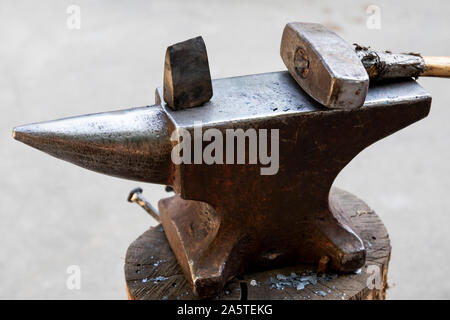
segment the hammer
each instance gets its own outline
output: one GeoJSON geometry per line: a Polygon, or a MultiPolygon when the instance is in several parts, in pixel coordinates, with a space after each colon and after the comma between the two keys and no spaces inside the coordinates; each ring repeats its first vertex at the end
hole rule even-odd
{"type": "Polygon", "coordinates": [[[377,81],[387,79],[417,77],[421,76],[450,77],[450,57],[423,57],[418,54],[411,53],[407,54],[398,54],[387,51],[383,52],[376,52],[358,45],[352,46],[336,34],[320,24],[293,22],[286,25],[283,33],[280,52],[282,58],[290,73],[303,90],[325,107],[337,109],[351,109],[361,107],[364,103],[369,85],[369,79],[377,81]]]}

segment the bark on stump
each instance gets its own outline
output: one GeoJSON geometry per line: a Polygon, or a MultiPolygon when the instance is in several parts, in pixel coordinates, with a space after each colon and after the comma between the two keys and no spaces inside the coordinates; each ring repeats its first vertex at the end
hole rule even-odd
{"type": "MultiPolygon", "coordinates": [[[[333,188],[330,195],[336,198],[342,212],[351,222],[363,241],[367,250],[366,265],[357,273],[333,275],[332,271],[318,277],[319,281],[315,284],[309,284],[299,290],[286,284],[286,282],[293,284],[292,279],[298,279],[302,275],[312,274],[314,279],[317,271],[317,266],[304,264],[246,274],[229,282],[226,288],[215,298],[225,300],[244,300],[273,299],[314,300],[318,299],[331,300],[335,299],[342,300],[371,300],[386,299],[388,265],[391,251],[390,241],[387,231],[379,217],[364,202],[353,195],[337,188],[333,188]],[[298,276],[290,277],[293,272],[298,276]]],[[[128,248],[124,267],[128,296],[131,300],[176,299],[184,300],[199,299],[192,294],[188,284],[166,239],[162,226],[158,225],[149,229],[133,242],[128,248]]]]}

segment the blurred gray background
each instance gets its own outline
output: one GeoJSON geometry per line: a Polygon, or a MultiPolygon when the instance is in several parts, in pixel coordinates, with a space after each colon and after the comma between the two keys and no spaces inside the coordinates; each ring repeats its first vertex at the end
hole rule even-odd
{"type": "MultiPolygon", "coordinates": [[[[56,159],[13,140],[10,131],[17,125],[75,115],[153,104],[155,87],[161,85],[165,50],[168,45],[199,35],[203,36],[207,46],[212,77],[216,78],[281,70],[285,68],[278,54],[282,29],[288,21],[322,22],[349,41],[399,52],[411,51],[431,55],[450,55],[449,1],[266,1],[166,1],[52,1],[48,0],[34,1],[0,0],[0,248],[0,298],[126,299],[123,268],[127,246],[154,222],[137,206],[126,202],[127,193],[139,184],[144,190],[144,195],[154,203],[166,194],[163,186],[140,184],[94,173],[56,159]],[[81,290],[69,290],[66,285],[67,269],[71,264],[81,267],[81,290]],[[373,4],[381,9],[381,29],[368,29],[366,8],[373,4]],[[67,7],[74,4],[81,8],[81,29],[67,28],[67,7]]],[[[450,258],[450,196],[446,193],[450,190],[449,105],[450,98],[449,79],[420,79],[420,83],[433,94],[433,106],[429,117],[377,143],[363,152],[340,174],[335,185],[354,193],[367,202],[382,218],[390,233],[393,249],[389,272],[389,299],[450,299],[450,280],[448,273],[450,258]]]]}

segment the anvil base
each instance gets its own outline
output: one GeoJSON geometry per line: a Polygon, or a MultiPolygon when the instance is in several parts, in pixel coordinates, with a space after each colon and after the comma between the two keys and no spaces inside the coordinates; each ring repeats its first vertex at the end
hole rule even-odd
{"type": "Polygon", "coordinates": [[[300,223],[296,223],[299,214],[291,213],[292,223],[286,226],[280,225],[282,221],[272,221],[270,230],[265,230],[261,233],[251,229],[248,225],[241,225],[227,226],[221,225],[221,220],[226,222],[211,206],[202,202],[182,199],[178,196],[162,199],[159,203],[161,219],[168,240],[186,277],[191,285],[193,292],[201,297],[212,297],[222,290],[225,284],[234,277],[247,271],[264,268],[271,268],[303,262],[310,263],[317,263],[321,257],[326,256],[330,258],[332,268],[339,271],[352,271],[364,266],[366,252],[363,243],[346,220],[339,207],[335,206],[335,200],[332,194],[329,200],[330,206],[329,211],[305,216],[305,220],[300,223]],[[285,229],[284,236],[280,234],[285,229]]]}

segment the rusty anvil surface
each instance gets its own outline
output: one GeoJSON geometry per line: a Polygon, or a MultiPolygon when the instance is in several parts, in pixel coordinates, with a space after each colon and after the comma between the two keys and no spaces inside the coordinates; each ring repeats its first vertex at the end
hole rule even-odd
{"type": "Polygon", "coordinates": [[[338,174],[358,153],[371,144],[427,116],[432,98],[419,84],[412,80],[376,84],[370,87],[364,105],[356,110],[326,109],[312,99],[297,85],[288,72],[270,73],[214,80],[212,84],[214,94],[211,100],[200,107],[174,111],[164,104],[162,88],[156,90],[156,105],[146,107],[88,115],[18,127],[14,131],[15,138],[52,155],[91,170],[133,180],[170,185],[174,188],[176,195],[159,201],[160,216],[168,241],[195,293],[202,297],[214,296],[228,280],[251,269],[265,268],[302,262],[317,263],[324,255],[330,259],[329,266],[335,270],[344,272],[356,270],[365,263],[365,249],[363,243],[329,196],[331,185],[338,174]],[[230,128],[279,129],[279,172],[275,175],[260,175],[260,164],[174,164],[171,160],[171,151],[175,142],[170,141],[171,132],[180,127],[193,132],[195,122],[201,122],[203,130],[214,128],[224,131],[230,128]]]}
{"type": "MultiPolygon", "coordinates": [[[[211,127],[224,131],[229,128],[279,129],[280,168],[276,175],[261,176],[258,165],[182,165],[175,168],[172,184],[178,195],[160,201],[159,206],[162,222],[168,239],[175,254],[195,292],[201,296],[213,296],[229,279],[250,269],[271,267],[299,262],[317,263],[322,256],[329,256],[332,269],[340,271],[353,271],[364,265],[365,249],[361,240],[333,205],[333,199],[329,199],[330,188],[338,173],[361,151],[374,142],[427,116],[432,98],[422,87],[412,80],[377,85],[370,88],[364,106],[354,110],[327,110],[310,98],[296,83],[287,71],[213,80],[214,95],[211,101],[201,107],[174,112],[161,103],[174,127],[182,127],[192,130],[194,122],[201,121],[204,130],[211,127]]],[[[157,90],[157,103],[161,102],[162,92],[157,90]]]]}

